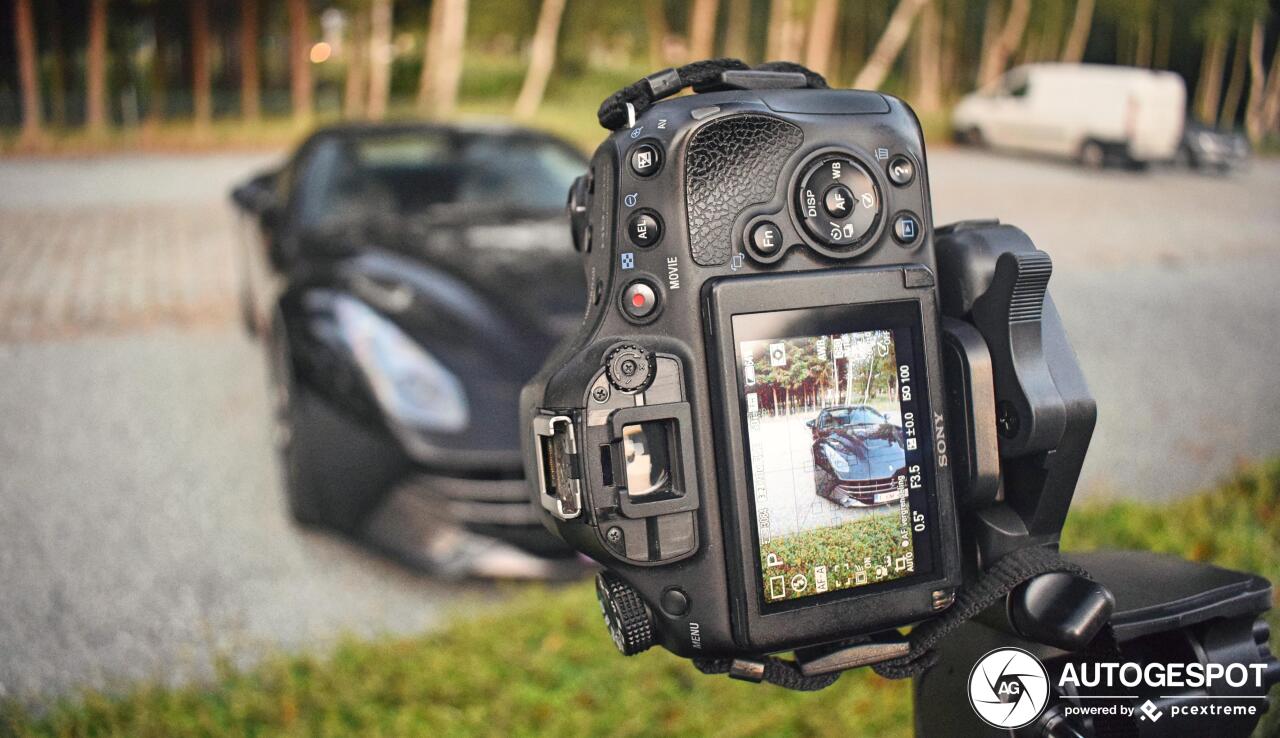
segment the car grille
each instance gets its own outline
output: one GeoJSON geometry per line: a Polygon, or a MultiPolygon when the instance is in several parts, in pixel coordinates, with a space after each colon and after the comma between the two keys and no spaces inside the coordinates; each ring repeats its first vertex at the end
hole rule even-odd
{"type": "Polygon", "coordinates": [[[842,482],[838,484],[839,488],[854,494],[860,495],[879,494],[896,491],[898,488],[896,477],[890,477],[879,480],[873,480],[842,482]]]}

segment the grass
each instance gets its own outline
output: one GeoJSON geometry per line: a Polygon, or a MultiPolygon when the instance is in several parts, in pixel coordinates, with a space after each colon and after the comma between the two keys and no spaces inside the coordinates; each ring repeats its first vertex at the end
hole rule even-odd
{"type": "MultiPolygon", "coordinates": [[[[842,573],[832,562],[865,562],[866,574],[878,582],[876,567],[886,564],[885,576],[894,571],[885,557],[900,549],[899,542],[902,527],[896,505],[891,513],[881,512],[837,525],[814,529],[772,539],[761,544],[762,560],[765,564],[762,571],[766,582],[772,577],[782,576],[784,582],[790,582],[795,574],[809,574],[815,565],[830,565],[830,589],[835,590],[854,585],[854,573],[847,568],[842,573]],[[784,563],[770,567],[767,561],[779,561],[784,563]]],[[[788,585],[786,599],[793,599],[798,596],[788,585]]]]}
{"type": "MultiPolygon", "coordinates": [[[[192,736],[338,736],[591,735],[904,736],[910,733],[910,696],[907,684],[882,680],[864,671],[846,675],[836,687],[811,695],[702,676],[687,664],[656,649],[628,660],[617,656],[601,624],[589,585],[582,584],[560,589],[531,588],[492,616],[459,620],[442,631],[417,637],[346,641],[326,655],[270,653],[255,667],[239,671],[224,663],[210,682],[179,688],[142,684],[115,695],[89,691],[43,707],[37,716],[14,701],[0,703],[0,736],[128,736],[138,738],[192,736]]],[[[1064,537],[1068,548],[1139,548],[1167,552],[1255,572],[1280,583],[1280,464],[1279,460],[1243,470],[1214,490],[1172,504],[1105,503],[1080,506],[1073,514],[1064,537]]],[[[1275,710],[1257,734],[1280,735],[1280,710],[1275,710]]]]}

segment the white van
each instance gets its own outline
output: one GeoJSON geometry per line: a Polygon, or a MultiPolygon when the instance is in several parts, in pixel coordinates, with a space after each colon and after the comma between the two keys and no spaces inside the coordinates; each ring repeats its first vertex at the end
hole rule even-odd
{"type": "Polygon", "coordinates": [[[993,84],[963,98],[954,111],[952,125],[959,140],[996,147],[1078,159],[1087,166],[1100,167],[1111,162],[1145,163],[1175,159],[1185,122],[1186,89],[1182,78],[1175,73],[1138,68],[1100,65],[1043,63],[1015,67],[993,84]]]}

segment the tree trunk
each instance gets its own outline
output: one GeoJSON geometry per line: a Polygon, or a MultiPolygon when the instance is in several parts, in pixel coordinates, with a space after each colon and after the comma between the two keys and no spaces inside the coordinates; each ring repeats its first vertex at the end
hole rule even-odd
{"type": "Polygon", "coordinates": [[[1200,71],[1200,77],[1197,84],[1196,107],[1197,116],[1201,122],[1211,126],[1217,118],[1220,101],[1223,71],[1227,49],[1227,36],[1225,30],[1219,22],[1213,26],[1206,41],[1200,71]]]}
{"type": "Polygon", "coordinates": [[[86,54],[86,78],[87,89],[86,112],[86,126],[91,134],[98,135],[104,132],[107,124],[106,99],[106,60],[107,0],[91,0],[88,39],[86,54]]]}
{"type": "Polygon", "coordinates": [[[1152,65],[1153,69],[1169,69],[1170,57],[1173,33],[1173,12],[1156,12],[1156,31],[1152,65]]]}
{"type": "Polygon", "coordinates": [[[34,143],[41,138],[43,115],[38,73],[35,26],[31,0],[16,0],[14,12],[14,26],[22,100],[22,120],[21,139],[24,144],[34,143]]]}
{"type": "Polygon", "coordinates": [[[154,52],[149,72],[150,84],[146,125],[152,126],[159,124],[164,118],[167,112],[167,82],[169,47],[169,36],[162,4],[154,3],[151,7],[151,18],[153,26],[154,52]]]}
{"type": "Polygon", "coordinates": [[[1063,63],[1081,63],[1085,51],[1089,35],[1091,29],[1095,0],[1077,0],[1076,8],[1072,23],[1061,58],[1063,63]]]}
{"type": "Polygon", "coordinates": [[[212,118],[209,61],[209,14],[208,0],[189,0],[190,26],[191,31],[192,79],[194,122],[198,131],[207,130],[212,118]]]}
{"type": "Polygon", "coordinates": [[[708,59],[714,57],[714,47],[718,6],[718,0],[695,0],[692,7],[689,28],[689,55],[691,61],[708,59]]]}
{"type": "Polygon", "coordinates": [[[912,84],[913,89],[911,103],[918,112],[935,112],[942,107],[941,72],[942,25],[938,7],[931,1],[922,11],[920,24],[914,44],[912,84]]]}
{"type": "Polygon", "coordinates": [[[777,60],[783,58],[791,21],[793,0],[771,0],[765,54],[767,60],[777,60]]]}
{"type": "Polygon", "coordinates": [[[418,105],[420,112],[448,117],[455,111],[464,54],[467,13],[467,0],[434,0],[427,39],[425,61],[419,88],[418,105]]]}
{"type": "Polygon", "coordinates": [[[941,15],[942,35],[940,57],[940,75],[939,88],[943,95],[949,97],[955,88],[957,80],[961,78],[961,71],[964,61],[965,22],[967,3],[963,0],[948,0],[941,15]]]}
{"type": "Polygon", "coordinates": [[[288,0],[289,34],[289,52],[291,83],[291,98],[294,121],[305,122],[309,121],[313,113],[313,88],[309,57],[310,36],[307,0],[288,0]]]}
{"type": "Polygon", "coordinates": [[[1146,68],[1151,67],[1152,47],[1152,37],[1150,11],[1148,7],[1142,7],[1146,17],[1138,18],[1137,37],[1134,58],[1134,66],[1146,68]]]}
{"type": "Polygon", "coordinates": [[[900,0],[888,22],[868,60],[855,79],[853,87],[863,89],[878,89],[896,61],[909,34],[915,17],[929,0],[900,0]]]}
{"type": "Polygon", "coordinates": [[[725,41],[725,55],[732,58],[745,59],[749,56],[749,37],[751,14],[751,0],[729,0],[729,6],[727,11],[725,41]]]}
{"type": "Polygon", "coordinates": [[[241,114],[246,121],[257,121],[260,117],[260,79],[258,46],[259,30],[259,15],[258,0],[241,0],[240,7],[241,12],[240,39],[239,48],[241,68],[241,114]]]}
{"type": "Polygon", "coordinates": [[[385,117],[389,98],[390,68],[393,53],[392,40],[392,0],[373,0],[369,14],[369,33],[368,79],[369,83],[367,113],[369,120],[380,121],[385,117]]]}
{"type": "Polygon", "coordinates": [[[49,88],[51,121],[56,126],[65,128],[67,121],[66,86],[68,63],[63,33],[63,10],[61,5],[53,5],[50,14],[50,41],[52,48],[52,62],[50,71],[49,88]]]}
{"type": "Polygon", "coordinates": [[[527,119],[532,117],[540,106],[555,61],[558,36],[565,4],[565,0],[543,0],[534,35],[530,47],[530,61],[528,70],[514,109],[514,116],[519,119],[527,119]]]}
{"type": "Polygon", "coordinates": [[[1218,125],[1222,128],[1231,128],[1234,124],[1243,94],[1248,62],[1249,29],[1242,29],[1235,44],[1235,51],[1233,55],[1229,81],[1218,118],[1218,125]]]}
{"type": "Polygon", "coordinates": [[[1264,132],[1273,132],[1280,131],[1280,44],[1277,45],[1273,53],[1273,60],[1267,78],[1262,111],[1262,125],[1264,132]]]}
{"type": "Polygon", "coordinates": [[[1251,30],[1249,52],[1250,82],[1248,100],[1246,106],[1245,127],[1250,140],[1255,146],[1260,143],[1264,135],[1263,118],[1263,102],[1266,83],[1266,75],[1263,58],[1265,38],[1265,26],[1262,18],[1255,18],[1251,30]]]}
{"type": "Polygon", "coordinates": [[[369,14],[358,9],[352,13],[344,54],[346,61],[343,110],[347,119],[355,119],[364,117],[368,85],[366,71],[369,59],[369,14]]]}
{"type": "Polygon", "coordinates": [[[669,32],[665,8],[664,0],[644,0],[644,7],[649,63],[650,69],[657,70],[666,66],[666,39],[669,32]]]}
{"type": "Polygon", "coordinates": [[[1028,21],[1031,0],[1012,0],[1009,11],[1002,27],[993,44],[986,48],[982,58],[979,70],[979,87],[984,86],[996,80],[1004,73],[1010,57],[1019,46],[1028,21]]]}
{"type": "Polygon", "coordinates": [[[824,75],[830,75],[833,45],[838,23],[839,4],[836,0],[816,0],[811,14],[805,59],[805,65],[812,70],[824,75]]]}

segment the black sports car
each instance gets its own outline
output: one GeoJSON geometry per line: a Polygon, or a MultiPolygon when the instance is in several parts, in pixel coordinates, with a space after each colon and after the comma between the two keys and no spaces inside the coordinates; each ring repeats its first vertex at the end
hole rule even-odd
{"type": "Polygon", "coordinates": [[[1247,137],[1238,131],[1224,130],[1210,127],[1193,120],[1188,120],[1185,125],[1177,156],[1179,163],[1194,169],[1226,173],[1245,164],[1251,155],[1251,148],[1247,137]]]}
{"type": "Polygon", "coordinates": [[[445,573],[508,576],[552,576],[570,553],[538,525],[523,486],[517,428],[517,393],[564,333],[577,324],[585,306],[584,280],[572,244],[563,204],[571,182],[587,165],[579,152],[559,139],[525,129],[414,125],[342,125],[313,133],[282,168],[255,177],[233,191],[233,200],[252,220],[243,266],[242,311],[249,331],[262,336],[270,351],[278,421],[278,441],[290,511],[298,521],[368,537],[445,573]],[[404,528],[408,516],[432,529],[404,528]]]}
{"type": "Polygon", "coordinates": [[[899,486],[899,477],[904,474],[905,452],[901,427],[869,405],[833,406],[822,409],[816,418],[805,423],[812,430],[816,493],[844,507],[883,505],[900,500],[906,493],[899,486]]]}

